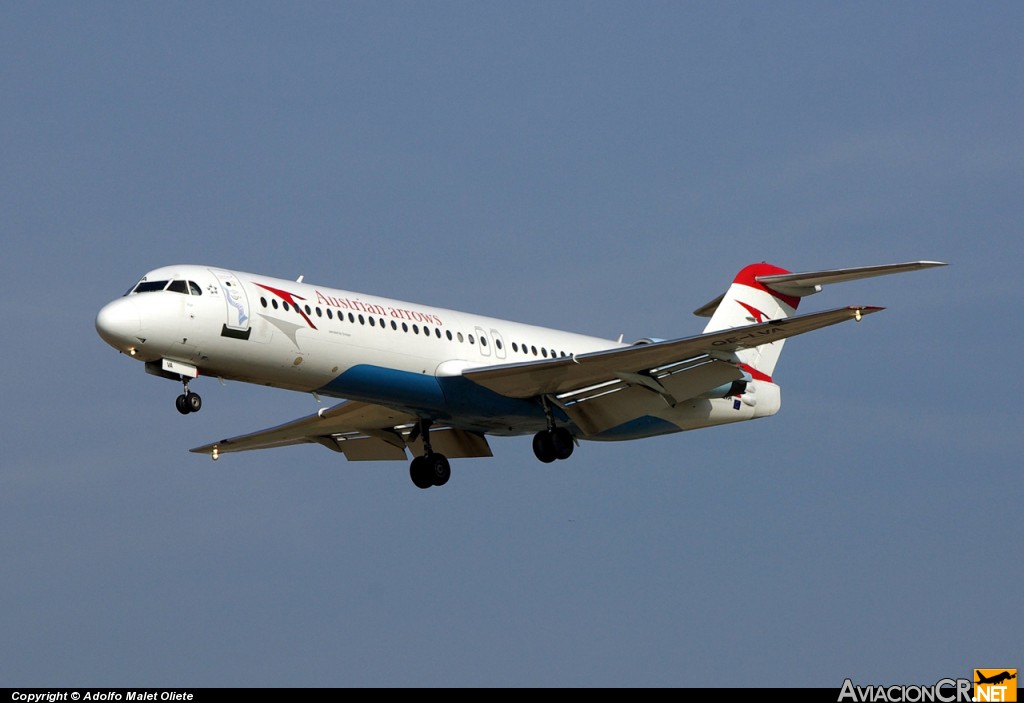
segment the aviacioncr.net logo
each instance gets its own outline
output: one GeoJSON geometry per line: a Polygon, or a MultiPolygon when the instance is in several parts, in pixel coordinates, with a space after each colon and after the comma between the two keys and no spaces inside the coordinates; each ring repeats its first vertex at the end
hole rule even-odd
{"type": "Polygon", "coordinates": [[[914,685],[897,685],[885,686],[877,685],[857,686],[848,677],[843,683],[837,702],[868,703],[970,703],[972,699],[972,682],[968,679],[959,679],[943,678],[932,686],[914,685]]]}

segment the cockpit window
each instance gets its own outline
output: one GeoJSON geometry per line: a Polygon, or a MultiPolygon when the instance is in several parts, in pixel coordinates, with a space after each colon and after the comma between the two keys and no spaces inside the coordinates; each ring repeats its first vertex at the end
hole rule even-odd
{"type": "Polygon", "coordinates": [[[161,291],[167,290],[167,291],[196,296],[202,295],[202,290],[194,281],[178,280],[166,281],[168,280],[149,281],[144,279],[126,293],[126,295],[138,293],[143,293],[161,291]]]}
{"type": "Polygon", "coordinates": [[[135,288],[133,292],[136,293],[142,293],[158,291],[162,291],[167,287],[168,281],[164,280],[158,281],[147,281],[143,280],[135,288]]]}

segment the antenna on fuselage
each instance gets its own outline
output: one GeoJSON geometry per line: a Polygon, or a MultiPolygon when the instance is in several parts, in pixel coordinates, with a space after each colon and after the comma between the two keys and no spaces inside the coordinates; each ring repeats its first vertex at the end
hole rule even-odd
{"type": "Polygon", "coordinates": [[[300,283],[303,281],[304,275],[300,275],[295,281],[300,283]]]}

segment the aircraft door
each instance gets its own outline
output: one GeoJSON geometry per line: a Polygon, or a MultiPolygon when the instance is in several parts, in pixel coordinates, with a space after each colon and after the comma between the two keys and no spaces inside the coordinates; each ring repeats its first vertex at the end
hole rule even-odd
{"type": "Polygon", "coordinates": [[[247,295],[244,288],[233,273],[221,270],[211,269],[212,274],[217,278],[226,306],[226,322],[224,326],[224,335],[248,339],[251,329],[250,307],[247,295]]]}
{"type": "Polygon", "coordinates": [[[478,350],[481,355],[487,357],[491,356],[490,344],[487,337],[487,334],[483,328],[477,325],[474,329],[477,339],[478,350]]]}
{"type": "Polygon", "coordinates": [[[490,331],[490,335],[495,347],[494,353],[497,359],[505,359],[507,355],[505,349],[504,341],[500,332],[496,329],[492,328],[490,331]]]}

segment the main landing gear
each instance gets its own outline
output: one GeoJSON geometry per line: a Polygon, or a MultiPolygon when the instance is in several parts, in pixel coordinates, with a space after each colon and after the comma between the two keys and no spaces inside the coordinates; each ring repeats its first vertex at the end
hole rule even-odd
{"type": "Polygon", "coordinates": [[[422,433],[424,449],[424,455],[414,458],[410,465],[410,477],[415,486],[421,489],[425,489],[435,486],[441,486],[447,483],[451,475],[450,461],[443,454],[433,452],[429,438],[429,429],[432,421],[424,419],[420,421],[410,438],[410,441],[415,439],[418,434],[422,433]]]}
{"type": "Polygon", "coordinates": [[[187,378],[183,378],[184,392],[176,398],[175,404],[178,411],[183,415],[200,411],[202,405],[202,400],[199,395],[190,391],[187,378]]]}
{"type": "Polygon", "coordinates": [[[539,432],[533,438],[533,450],[537,458],[544,463],[550,463],[556,460],[564,460],[572,455],[574,448],[574,439],[571,433],[565,427],[557,427],[539,432]]]}
{"type": "Polygon", "coordinates": [[[554,461],[567,459],[573,453],[575,441],[570,431],[563,427],[556,427],[553,415],[546,397],[541,398],[547,422],[548,429],[537,433],[533,439],[533,450],[537,458],[544,463],[550,463],[554,461]]]}

